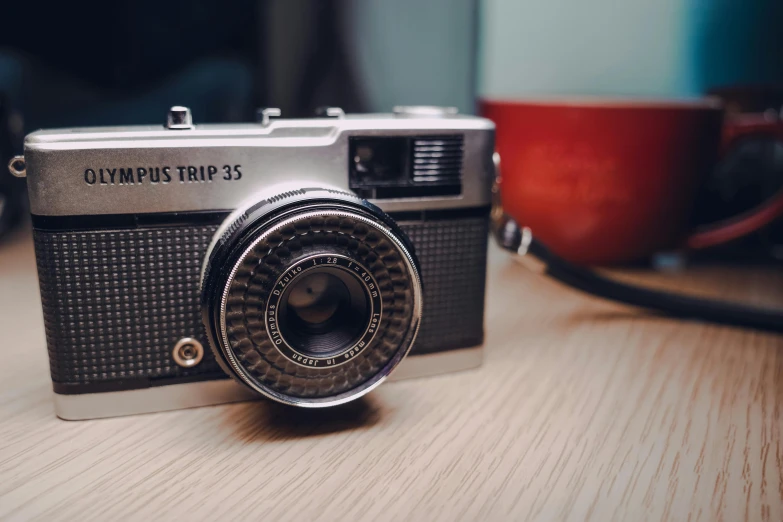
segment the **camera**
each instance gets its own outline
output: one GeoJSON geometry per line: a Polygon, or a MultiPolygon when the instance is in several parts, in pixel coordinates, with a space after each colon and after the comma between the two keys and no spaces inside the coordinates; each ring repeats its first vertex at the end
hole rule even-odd
{"type": "Polygon", "coordinates": [[[478,366],[482,355],[487,245],[493,171],[494,125],[488,120],[439,107],[399,107],[389,114],[345,115],[341,109],[329,107],[310,119],[283,119],[278,109],[262,109],[255,124],[194,125],[188,108],[172,107],[164,125],[44,130],[26,136],[24,156],[15,159],[15,173],[27,178],[40,289],[57,416],[67,419],[95,418],[183,408],[264,397],[296,407],[326,407],[348,402],[370,391],[394,371],[395,378],[425,376],[478,366]]]}

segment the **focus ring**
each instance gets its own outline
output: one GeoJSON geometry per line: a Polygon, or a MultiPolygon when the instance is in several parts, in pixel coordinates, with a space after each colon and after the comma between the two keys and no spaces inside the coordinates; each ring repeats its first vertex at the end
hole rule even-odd
{"type": "MultiPolygon", "coordinates": [[[[278,193],[253,205],[246,209],[234,218],[232,222],[226,227],[220,235],[220,242],[225,243],[231,240],[235,234],[241,231],[243,226],[253,213],[264,207],[276,205],[286,201],[299,198],[305,196],[318,194],[337,195],[355,202],[361,205],[366,203],[360,198],[353,194],[333,189],[315,188],[305,188],[278,193]]],[[[376,207],[374,210],[378,213],[387,221],[392,219],[376,207]]]]}

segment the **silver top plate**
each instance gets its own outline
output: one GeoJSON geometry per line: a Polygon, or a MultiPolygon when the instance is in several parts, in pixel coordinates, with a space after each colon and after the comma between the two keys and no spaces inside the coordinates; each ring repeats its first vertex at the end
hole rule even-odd
{"type": "Polygon", "coordinates": [[[200,125],[185,129],[167,129],[164,125],[46,130],[31,133],[24,142],[31,211],[35,215],[56,216],[230,210],[272,185],[298,183],[302,186],[328,185],[349,190],[349,136],[421,136],[460,132],[464,137],[462,194],[458,196],[417,198],[384,199],[373,201],[386,211],[459,208],[487,205],[491,202],[492,154],[494,146],[494,124],[487,119],[464,115],[453,115],[410,118],[392,114],[364,114],[333,118],[296,119],[271,119],[265,124],[200,125]]]}

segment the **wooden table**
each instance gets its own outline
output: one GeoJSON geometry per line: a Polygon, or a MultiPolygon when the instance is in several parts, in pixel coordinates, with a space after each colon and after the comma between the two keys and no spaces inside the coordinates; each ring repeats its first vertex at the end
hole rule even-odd
{"type": "MultiPolygon", "coordinates": [[[[384,384],[364,401],[336,411],[294,411],[266,403],[246,403],[94,421],[68,422],[57,419],[53,412],[33,252],[28,231],[0,247],[0,518],[59,520],[173,519],[340,520],[783,520],[783,337],[649,316],[582,296],[527,271],[493,247],[488,295],[486,359],[482,369],[426,379],[384,384]]],[[[709,295],[725,295],[767,305],[783,305],[782,270],[698,268],[683,276],[623,272],[621,276],[709,295]]]]}

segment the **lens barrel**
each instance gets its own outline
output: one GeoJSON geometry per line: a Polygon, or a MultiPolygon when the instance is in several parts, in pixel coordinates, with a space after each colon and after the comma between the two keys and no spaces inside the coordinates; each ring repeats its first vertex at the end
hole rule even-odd
{"type": "Polygon", "coordinates": [[[421,315],[421,290],[418,264],[408,239],[392,220],[373,205],[350,194],[327,189],[307,188],[265,199],[231,215],[218,233],[210,248],[202,280],[202,313],[210,344],[217,359],[226,372],[263,395],[286,404],[309,407],[331,406],[357,398],[382,382],[409,351],[417,333],[421,315]]]}

